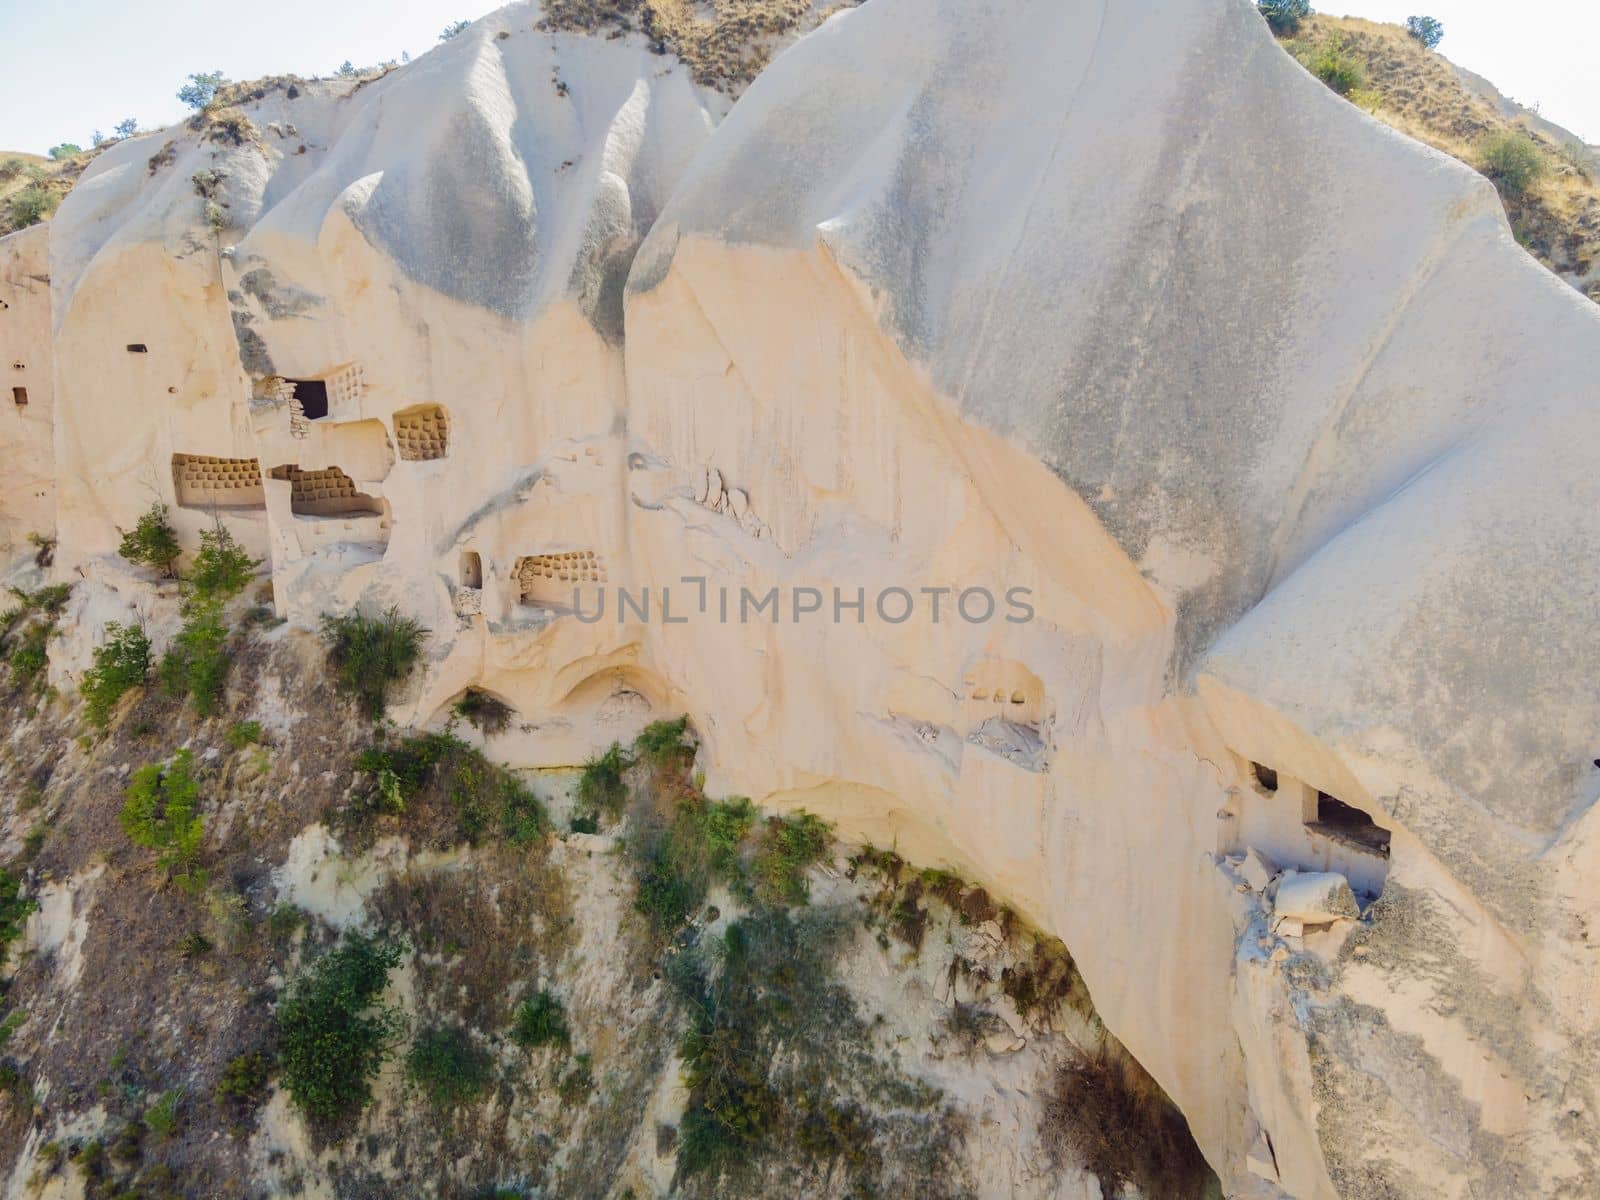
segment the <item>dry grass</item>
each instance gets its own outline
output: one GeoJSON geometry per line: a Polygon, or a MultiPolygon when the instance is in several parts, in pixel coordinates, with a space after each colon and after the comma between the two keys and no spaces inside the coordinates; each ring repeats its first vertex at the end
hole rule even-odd
{"type": "MultiPolygon", "coordinates": [[[[1501,193],[1517,240],[1546,267],[1570,280],[1582,280],[1600,264],[1600,179],[1585,157],[1523,121],[1508,119],[1464,81],[1444,58],[1423,48],[1401,26],[1317,15],[1304,24],[1297,36],[1283,42],[1284,48],[1304,62],[1332,43],[1363,67],[1364,83],[1348,97],[1385,124],[1481,170],[1485,143],[1493,136],[1515,131],[1531,139],[1548,164],[1542,177],[1520,195],[1501,193]]],[[[1586,295],[1600,302],[1600,276],[1586,284],[1586,295]]]]}

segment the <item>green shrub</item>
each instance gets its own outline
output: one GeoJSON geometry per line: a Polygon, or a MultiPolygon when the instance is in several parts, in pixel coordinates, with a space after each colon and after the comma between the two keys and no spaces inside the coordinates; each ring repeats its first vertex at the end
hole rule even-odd
{"type": "Polygon", "coordinates": [[[806,871],[825,857],[831,840],[830,827],[820,817],[802,811],[789,818],[770,817],[756,851],[753,868],[755,894],[765,903],[779,905],[806,903],[809,892],[806,871]]]}
{"type": "Polygon", "coordinates": [[[419,660],[428,630],[412,618],[401,616],[394,606],[376,618],[356,613],[323,617],[321,623],[322,636],[328,647],[328,657],[340,690],[355,697],[366,716],[375,721],[383,715],[391,687],[407,678],[419,660]]]}
{"type": "Polygon", "coordinates": [[[311,1120],[327,1124],[354,1116],[371,1100],[371,1083],[391,1051],[403,1024],[398,1010],[377,1003],[391,970],[400,963],[402,951],[396,943],[349,934],[340,945],[306,967],[289,986],[277,1014],[283,1084],[294,1101],[311,1120]]]}
{"type": "Polygon", "coordinates": [[[180,750],[164,770],[159,764],[148,764],[134,772],[119,819],[130,840],[138,846],[158,851],[158,862],[184,890],[196,891],[205,885],[205,873],[195,865],[204,837],[203,819],[199,812],[199,786],[194,777],[192,751],[180,750]]]}
{"type": "Polygon", "coordinates": [[[620,816],[627,800],[627,789],[623,775],[631,764],[619,745],[614,742],[611,747],[600,755],[590,757],[585,763],[576,791],[578,812],[585,816],[594,816],[603,813],[614,821],[620,816]]]}
{"type": "Polygon", "coordinates": [[[0,958],[4,955],[5,948],[21,936],[28,916],[37,911],[39,906],[35,900],[22,896],[22,882],[6,870],[0,868],[0,958]]]}
{"type": "Polygon", "coordinates": [[[52,215],[59,206],[60,197],[57,192],[39,183],[31,183],[16,191],[8,200],[9,222],[13,229],[22,229],[40,222],[52,215]]]}
{"type": "Polygon", "coordinates": [[[634,748],[643,757],[658,767],[664,768],[682,765],[693,760],[694,748],[685,741],[688,722],[687,715],[672,721],[660,720],[649,724],[636,738],[634,748]]]}
{"type": "Polygon", "coordinates": [[[88,719],[95,727],[104,728],[114,707],[126,693],[143,684],[150,667],[150,640],[139,625],[123,625],[115,621],[107,623],[105,643],[93,650],[93,666],[86,671],[80,686],[88,719]]]}
{"type": "Polygon", "coordinates": [[[1430,16],[1409,16],[1406,21],[1406,27],[1409,35],[1430,50],[1435,49],[1444,36],[1444,28],[1441,22],[1430,16]]]}
{"type": "Polygon", "coordinates": [[[481,731],[487,737],[492,737],[504,732],[509,726],[514,712],[511,707],[490,693],[470,688],[453,707],[453,713],[481,731]]]}
{"type": "Polygon", "coordinates": [[[447,730],[405,739],[391,745],[374,745],[357,756],[355,767],[373,778],[374,788],[367,801],[374,810],[396,814],[407,812],[413,802],[423,798],[447,801],[454,813],[456,836],[472,845],[493,837],[515,845],[529,844],[550,828],[542,804],[528,786],[510,772],[488,761],[482,754],[447,730]]]}
{"type": "Polygon", "coordinates": [[[82,147],[76,143],[64,142],[48,148],[48,156],[55,161],[61,161],[82,153],[82,147]]]}
{"type": "Polygon", "coordinates": [[[168,509],[165,504],[156,502],[140,517],[133,531],[124,533],[118,551],[119,555],[128,560],[160,570],[166,578],[176,578],[175,565],[182,551],[175,529],[167,521],[168,509]]]}
{"type": "Polygon", "coordinates": [[[432,1105],[441,1109],[453,1108],[470,1102],[486,1089],[490,1081],[492,1065],[489,1055],[475,1043],[468,1033],[458,1027],[436,1027],[419,1033],[407,1056],[406,1073],[408,1080],[420,1089],[432,1105]]]}
{"type": "Polygon", "coordinates": [[[521,1002],[514,1011],[511,1037],[518,1045],[529,1048],[549,1044],[565,1047],[571,1043],[563,1003],[546,989],[521,1002]]]}
{"type": "Polygon", "coordinates": [[[1272,30],[1276,35],[1292,35],[1298,32],[1301,25],[1312,13],[1309,0],[1261,0],[1257,7],[1272,30]]]}
{"type": "Polygon", "coordinates": [[[645,916],[658,940],[667,937],[687,922],[702,902],[710,882],[716,876],[743,887],[739,848],[754,819],[755,810],[744,797],[713,803],[695,791],[677,799],[670,820],[663,829],[642,823],[629,845],[637,866],[635,909],[645,916]]]}
{"type": "Polygon", "coordinates": [[[237,543],[230,532],[219,519],[213,529],[201,531],[201,548],[197,553],[187,579],[193,594],[203,601],[212,600],[226,601],[240,594],[254,577],[255,570],[264,560],[251,558],[237,543]]]}
{"type": "Polygon", "coordinates": [[[1504,194],[1518,197],[1548,171],[1548,163],[1539,147],[1528,134],[1508,130],[1487,135],[1479,144],[1478,151],[1480,170],[1494,182],[1504,194]]]}
{"type": "Polygon", "coordinates": [[[226,1063],[217,1084],[215,1094],[218,1102],[244,1107],[252,1106],[265,1096],[269,1075],[269,1062],[265,1053],[258,1050],[236,1055],[226,1063]]]}
{"type": "Polygon", "coordinates": [[[203,717],[213,716],[220,705],[230,663],[226,648],[228,632],[223,616],[221,600],[192,598],[187,603],[184,625],[163,658],[160,669],[162,684],[169,695],[191,697],[198,714],[203,717]]]}
{"type": "Polygon", "coordinates": [[[248,720],[235,723],[229,727],[226,737],[231,747],[238,750],[260,742],[262,737],[262,727],[259,721],[253,720],[248,720]]]}
{"type": "Polygon", "coordinates": [[[16,1030],[25,1022],[27,1015],[24,1010],[12,1010],[0,1022],[0,1047],[6,1045],[16,1030]]]}
{"type": "Polygon", "coordinates": [[[1340,96],[1346,96],[1354,90],[1363,87],[1365,82],[1364,64],[1340,43],[1333,40],[1327,40],[1318,45],[1302,58],[1303,66],[1340,96]]]}
{"type": "Polygon", "coordinates": [[[35,621],[25,627],[9,657],[9,662],[14,682],[24,690],[42,688],[44,671],[48,665],[48,642],[55,632],[54,622],[35,621]]]}
{"type": "Polygon", "coordinates": [[[177,1131],[179,1110],[183,1097],[182,1089],[172,1089],[162,1093],[147,1109],[144,1115],[144,1122],[147,1129],[161,1140],[167,1140],[177,1131]]]}
{"type": "Polygon", "coordinates": [[[731,797],[722,801],[712,802],[707,806],[703,828],[709,863],[714,871],[726,878],[732,879],[739,870],[739,849],[755,820],[756,810],[747,797],[731,797]]]}

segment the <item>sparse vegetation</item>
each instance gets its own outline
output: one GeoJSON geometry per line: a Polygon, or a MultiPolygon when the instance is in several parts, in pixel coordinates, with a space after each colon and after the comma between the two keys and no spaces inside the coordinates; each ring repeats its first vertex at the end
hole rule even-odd
{"type": "Polygon", "coordinates": [[[134,136],[139,132],[138,120],[132,116],[118,122],[114,127],[114,135],[119,138],[125,138],[134,136]]]}
{"type": "Polygon", "coordinates": [[[447,1109],[458,1107],[474,1100],[488,1087],[492,1072],[491,1058],[466,1031],[456,1026],[429,1028],[418,1035],[406,1057],[406,1077],[435,1108],[447,1109]]]}
{"type": "Polygon", "coordinates": [[[25,691],[42,689],[44,672],[48,665],[48,641],[55,633],[55,622],[50,620],[32,622],[24,627],[8,659],[14,683],[25,691]]]}
{"type": "Polygon", "coordinates": [[[638,755],[661,770],[682,766],[693,759],[695,747],[686,740],[688,724],[687,715],[674,720],[658,720],[648,725],[636,738],[634,748],[638,755]]]}
{"type": "Polygon", "coordinates": [[[372,789],[345,818],[359,824],[376,815],[403,816],[420,827],[432,820],[442,838],[475,844],[488,839],[499,839],[514,845],[525,845],[540,837],[549,825],[543,806],[528,786],[510,772],[488,761],[482,754],[447,730],[372,746],[357,757],[355,767],[372,778],[372,789]]]}
{"type": "Polygon", "coordinates": [[[35,900],[22,896],[22,882],[6,870],[0,868],[0,959],[8,947],[21,936],[28,916],[37,911],[39,906],[35,900]]]}
{"type": "Polygon", "coordinates": [[[144,683],[151,664],[150,640],[140,625],[125,625],[112,621],[106,625],[106,641],[93,650],[93,665],[85,673],[79,689],[84,699],[87,719],[98,728],[104,728],[109,721],[110,713],[125,694],[144,683]]]}
{"type": "Polygon", "coordinates": [[[570,1035],[562,1002],[545,988],[519,1004],[513,1015],[511,1038],[516,1044],[528,1048],[552,1044],[566,1047],[570,1041],[570,1035]]]}
{"type": "Polygon", "coordinates": [[[797,905],[806,903],[809,892],[806,872],[825,857],[831,838],[829,826],[815,815],[801,811],[792,817],[770,817],[755,852],[752,873],[756,896],[765,903],[775,905],[797,905]]]}
{"type": "Polygon", "coordinates": [[[439,42],[445,42],[451,40],[470,27],[471,22],[467,20],[456,20],[447,25],[439,36],[439,42]]]}
{"type": "Polygon", "coordinates": [[[197,891],[205,885],[206,875],[196,864],[204,835],[203,818],[199,812],[200,790],[194,775],[192,751],[183,748],[164,769],[160,764],[148,764],[135,771],[126,791],[126,800],[118,818],[130,840],[136,845],[158,851],[158,862],[184,890],[197,891]]]}
{"type": "Polygon", "coordinates": [[[1301,58],[1302,65],[1338,95],[1347,96],[1353,91],[1363,87],[1366,77],[1363,64],[1342,42],[1334,39],[1328,39],[1320,42],[1301,58]]]}
{"type": "Polygon", "coordinates": [[[262,738],[262,728],[259,721],[251,720],[237,722],[229,727],[226,735],[229,745],[237,750],[259,743],[262,738]]]}
{"type": "Polygon", "coordinates": [[[144,1120],[147,1130],[163,1141],[173,1136],[177,1131],[179,1123],[179,1111],[183,1096],[182,1089],[170,1089],[160,1094],[145,1111],[144,1120]]]}
{"type": "Polygon", "coordinates": [[[119,555],[127,560],[159,570],[165,578],[176,578],[176,562],[182,553],[176,530],[168,522],[168,507],[157,501],[139,518],[133,531],[124,532],[118,550],[119,555]]]}
{"type": "Polygon", "coordinates": [[[371,1099],[371,1082],[390,1053],[402,1026],[399,1011],[378,1003],[390,970],[399,964],[403,952],[397,943],[349,934],[340,945],[308,965],[291,983],[277,1013],[283,1083],[293,1100],[312,1121],[332,1126],[359,1113],[371,1099]]]}
{"type": "Polygon", "coordinates": [[[1527,134],[1515,131],[1500,131],[1486,136],[1478,146],[1479,168],[1505,194],[1515,197],[1521,196],[1548,171],[1548,163],[1539,147],[1527,134]]]}
{"type": "Polygon", "coordinates": [[[322,617],[322,636],[328,648],[328,657],[340,690],[356,698],[364,714],[374,721],[383,715],[391,689],[408,677],[419,660],[428,630],[412,618],[400,614],[397,608],[393,607],[376,617],[355,613],[322,617]]]}
{"type": "Polygon", "coordinates": [[[1405,23],[1409,35],[1429,50],[1435,49],[1443,39],[1444,28],[1441,22],[1430,16],[1413,15],[1408,17],[1405,23]]]}
{"type": "Polygon", "coordinates": [[[627,801],[627,789],[624,775],[631,762],[618,744],[614,743],[602,754],[590,757],[585,763],[576,791],[577,818],[588,818],[597,825],[594,818],[603,813],[613,821],[619,817],[627,801]]]}
{"type": "Polygon", "coordinates": [[[452,711],[458,717],[464,720],[488,737],[496,736],[509,728],[513,712],[510,706],[488,692],[477,689],[469,689],[453,707],[452,711]]]}
{"type": "Polygon", "coordinates": [[[54,161],[61,161],[82,153],[82,147],[74,143],[64,142],[51,147],[48,152],[48,156],[54,161]]]}

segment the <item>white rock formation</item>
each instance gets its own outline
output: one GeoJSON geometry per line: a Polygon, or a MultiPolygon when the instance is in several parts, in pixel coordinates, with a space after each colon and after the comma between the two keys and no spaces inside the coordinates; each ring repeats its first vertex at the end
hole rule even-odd
{"type": "MultiPolygon", "coordinates": [[[[1231,1195],[1582,1195],[1600,1189],[1595,1090],[1600,974],[1585,926],[1595,907],[1600,558],[1596,445],[1600,314],[1520,252],[1486,181],[1385,129],[1304,75],[1241,0],[1133,4],[874,0],[794,44],[731,106],[639,39],[537,33],[535,5],[506,8],[422,59],[354,91],[272,88],[244,108],[254,131],[206,126],[120,144],[96,160],[49,228],[53,331],[38,319],[38,231],[0,243],[0,337],[29,373],[29,422],[0,421],[15,478],[54,392],[54,511],[59,567],[114,582],[116,534],[156,497],[173,504],[188,542],[215,512],[270,561],[279,612],[308,626],[325,610],[400,603],[432,629],[431,662],[396,718],[426,723],[471,684],[505,697],[528,727],[495,746],[519,764],[572,763],[660,714],[694,713],[713,789],[821,812],[844,832],[973,875],[1068,943],[1109,1026],[1178,1102],[1231,1195]],[[1354,928],[1276,940],[1259,882],[1230,865],[1254,848],[1279,868],[1340,873],[1371,907],[1354,928]],[[1025,599],[975,621],[959,592],[1025,599]]],[[[0,500],[0,542],[50,524],[49,470],[36,505],[0,500]]]]}

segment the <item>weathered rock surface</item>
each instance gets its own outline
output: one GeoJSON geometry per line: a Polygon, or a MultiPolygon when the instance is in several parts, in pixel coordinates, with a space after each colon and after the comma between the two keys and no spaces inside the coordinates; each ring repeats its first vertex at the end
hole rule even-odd
{"type": "MultiPolygon", "coordinates": [[[[495,750],[520,765],[572,764],[658,715],[694,712],[713,789],[822,813],[847,833],[974,876],[1068,943],[1107,1024],[1176,1100],[1231,1195],[1588,1195],[1600,1187],[1594,1092],[1600,972],[1585,926],[1595,907],[1598,529],[1600,313],[1522,254],[1486,181],[1383,128],[1306,77],[1236,0],[1138,4],[877,0],[831,19],[778,57],[733,106],[637,38],[537,32],[537,7],[516,5],[353,95],[274,93],[244,108],[254,131],[235,143],[201,127],[121,144],[97,159],[48,229],[53,329],[37,319],[37,231],[0,243],[0,339],[54,381],[53,505],[3,501],[4,544],[39,526],[95,588],[127,586],[115,539],[155,495],[173,505],[188,539],[217,513],[270,563],[279,613],[309,627],[323,611],[400,603],[434,631],[425,679],[394,716],[425,724],[472,684],[507,699],[525,723],[495,750]],[[1276,940],[1261,882],[1229,865],[1253,847],[1278,868],[1338,872],[1371,907],[1350,927],[1276,940]],[[1028,589],[1031,620],[974,620],[951,610],[896,623],[873,600],[889,588],[1028,589]],[[617,588],[653,589],[654,609],[619,619],[617,588]],[[745,614],[739,590],[779,590],[777,616],[745,614]],[[604,593],[603,620],[578,619],[604,593]]],[[[6,415],[8,464],[39,437],[6,415]]]]}

